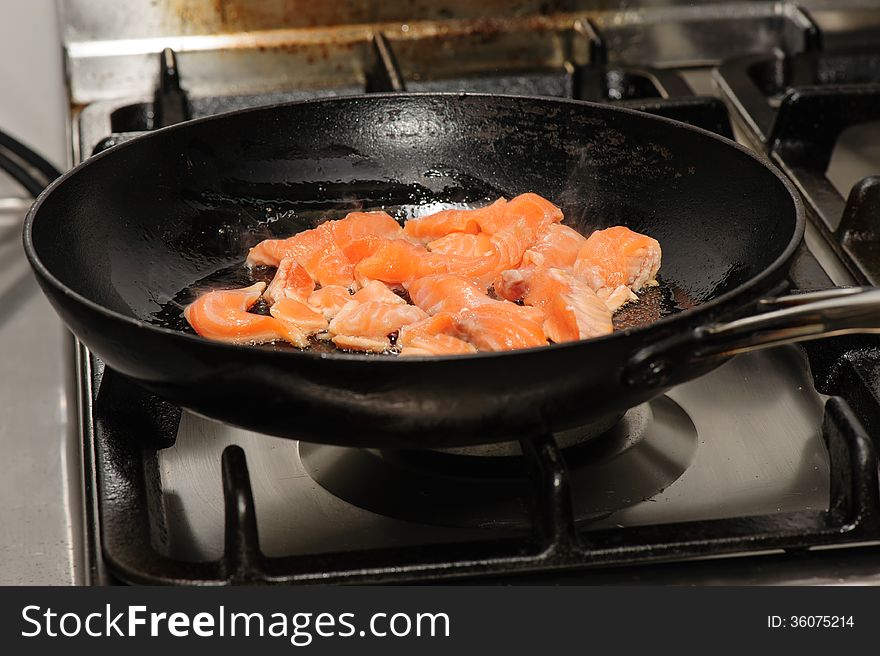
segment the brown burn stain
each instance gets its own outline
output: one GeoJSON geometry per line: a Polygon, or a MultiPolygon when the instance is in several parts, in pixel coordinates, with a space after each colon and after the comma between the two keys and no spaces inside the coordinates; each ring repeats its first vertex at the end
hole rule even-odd
{"type": "Polygon", "coordinates": [[[370,22],[374,3],[367,0],[341,0],[330,2],[321,2],[300,0],[283,2],[268,0],[214,0],[207,2],[196,0],[170,0],[167,5],[170,22],[177,23],[184,34],[207,34],[261,31],[288,28],[301,28],[365,23],[370,22]]]}
{"type": "Polygon", "coordinates": [[[336,2],[253,0],[170,0],[167,6],[169,27],[182,34],[228,34],[270,32],[292,29],[289,40],[258,43],[258,51],[296,54],[309,64],[332,63],[344,51],[350,52],[363,46],[371,32],[382,31],[388,35],[400,59],[410,59],[409,65],[400,62],[414,74],[434,65],[438,56],[482,56],[484,48],[493,51],[493,66],[510,67],[526,59],[531,51],[522,44],[522,39],[548,39],[561,31],[570,30],[577,15],[561,13],[541,14],[544,8],[538,3],[523,0],[512,4],[495,0],[485,0],[479,10],[463,0],[448,0],[444,3],[414,2],[388,5],[370,0],[343,0],[336,2]],[[365,30],[350,29],[361,25],[365,30]]]}
{"type": "Polygon", "coordinates": [[[348,25],[382,24],[429,23],[434,29],[453,30],[458,34],[490,34],[506,31],[515,23],[521,29],[536,32],[558,29],[559,20],[567,15],[558,11],[549,16],[543,3],[528,0],[512,3],[500,0],[484,0],[476,10],[470,0],[451,0],[435,2],[385,3],[375,0],[339,0],[331,2],[316,2],[312,0],[210,0],[170,0],[165,4],[169,27],[178,27],[182,34],[215,34],[348,25]]]}

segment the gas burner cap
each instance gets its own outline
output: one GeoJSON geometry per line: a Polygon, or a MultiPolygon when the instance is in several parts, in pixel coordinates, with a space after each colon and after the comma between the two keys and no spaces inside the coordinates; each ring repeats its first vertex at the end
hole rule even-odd
{"type": "MultiPolygon", "coordinates": [[[[531,493],[516,443],[451,450],[396,451],[365,449],[299,442],[300,457],[308,475],[329,492],[347,502],[377,514],[432,525],[471,528],[527,529],[530,525],[528,502],[531,493]]],[[[587,523],[652,497],[677,480],[693,461],[698,441],[696,428],[687,413],[675,402],[664,396],[632,409],[609,427],[607,422],[560,433],[556,437],[563,450],[569,471],[577,521],[587,523]]]]}

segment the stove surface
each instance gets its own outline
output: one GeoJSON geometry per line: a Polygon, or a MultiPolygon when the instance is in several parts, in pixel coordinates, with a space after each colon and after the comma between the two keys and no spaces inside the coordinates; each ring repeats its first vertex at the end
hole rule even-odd
{"type": "Polygon", "coordinates": [[[81,498],[80,434],[74,431],[75,397],[71,397],[73,346],[69,335],[39,289],[25,258],[21,240],[22,220],[29,203],[10,200],[0,202],[0,304],[4,308],[0,320],[0,342],[3,346],[0,361],[0,397],[3,407],[0,417],[0,446],[6,466],[0,479],[0,524],[5,528],[0,534],[0,584],[62,585],[82,581],[81,498]]]}
{"type": "MultiPolygon", "coordinates": [[[[697,429],[693,436],[680,430],[672,444],[646,439],[644,447],[622,468],[614,468],[615,461],[626,457],[626,451],[600,459],[601,466],[581,468],[569,462],[576,503],[624,508],[585,523],[592,528],[649,525],[671,522],[827,509],[829,501],[829,462],[821,434],[824,398],[815,391],[802,351],[791,346],[737,357],[709,375],[671,390],[667,396],[685,412],[697,429]],[[666,488],[647,498],[637,496],[648,478],[669,467],[684,453],[687,469],[666,488]]],[[[323,452],[323,467],[341,466],[344,449],[274,438],[225,425],[184,412],[175,445],[158,453],[168,528],[167,554],[187,560],[216,559],[222,555],[224,544],[224,511],[220,466],[223,449],[234,443],[245,450],[252,479],[262,550],[268,555],[303,554],[485,538],[494,533],[522,533],[508,505],[471,496],[468,504],[450,488],[448,506],[440,509],[410,497],[406,521],[370,512],[329,492],[310,476],[302,459],[303,448],[323,452]],[[487,522],[480,528],[465,529],[442,525],[455,521],[456,510],[464,516],[485,501],[487,522]]],[[[351,486],[369,496],[369,487],[382,483],[367,471],[349,470],[351,486]]],[[[520,517],[527,522],[527,507],[518,506],[520,517]]],[[[515,505],[520,498],[505,499],[515,505]]]]}
{"type": "MultiPolygon", "coordinates": [[[[871,415],[880,385],[857,365],[877,361],[874,342],[835,341],[828,349],[787,347],[738,356],[719,369],[629,413],[612,438],[562,450],[569,468],[577,525],[590,557],[627,566],[575,572],[533,574],[545,582],[811,583],[880,582],[880,519],[877,515],[876,456],[863,426],[880,428],[880,407],[871,415]],[[649,564],[658,554],[686,553],[688,562],[649,564]],[[704,556],[745,555],[750,558],[699,560],[704,556]],[[645,548],[637,558],[627,562],[624,551],[645,548]],[[844,549],[863,537],[868,547],[844,549]],[[844,390],[849,404],[834,396],[844,390]]],[[[519,540],[529,537],[529,489],[503,478],[444,473],[408,457],[295,442],[256,434],[183,412],[178,427],[168,429],[160,413],[150,418],[170,432],[158,435],[156,445],[132,454],[141,464],[117,456],[112,402],[101,407],[102,366],[81,350],[78,362],[84,428],[88,581],[100,582],[114,579],[101,556],[101,538],[114,549],[140,539],[152,550],[143,569],[135,561],[127,576],[136,579],[159,564],[171,566],[171,579],[193,575],[212,581],[242,580],[230,553],[257,562],[260,577],[314,580],[314,554],[339,555],[326,566],[356,567],[371,550],[389,550],[404,557],[401,573],[423,554],[470,553],[460,545],[481,545],[488,540],[519,540]],[[135,480],[146,508],[134,506],[140,526],[119,526],[127,508],[110,509],[111,522],[102,523],[101,483],[135,480]],[[230,502],[245,499],[239,513],[230,502]]],[[[723,59],[746,52],[777,59],[787,51],[813,53],[821,46],[816,24],[831,42],[846,25],[825,2],[810,2],[811,15],[791,3],[740,3],[702,8],[674,6],[619,14],[611,11],[541,20],[538,28],[517,18],[482,43],[465,20],[444,34],[424,32],[425,25],[340,29],[341,36],[356,44],[343,56],[333,48],[317,70],[347,57],[361,66],[328,75],[323,87],[298,53],[297,68],[271,80],[283,86],[291,82],[291,71],[310,70],[305,86],[253,89],[236,74],[228,87],[216,87],[210,53],[221,42],[207,38],[204,52],[185,52],[163,95],[150,96],[143,71],[156,64],[137,49],[150,44],[132,39],[120,55],[111,43],[72,43],[75,93],[90,101],[74,122],[74,150],[80,160],[93,151],[162,124],[153,100],[184,108],[193,117],[286,100],[384,90],[483,90],[541,94],[618,101],[729,134],[772,157],[764,138],[756,136],[714,67],[723,59]],[[115,61],[128,73],[124,95],[89,87],[87,73],[115,61]],[[507,58],[535,28],[542,35],[525,50],[542,65],[522,70],[507,58]],[[425,47],[448,38],[440,75],[425,75],[425,47]],[[486,63],[473,55],[484,45],[499,64],[489,75],[475,77],[486,63]],[[194,72],[190,98],[185,97],[188,66],[194,72]]],[[[820,223],[811,221],[791,282],[801,290],[858,280],[820,223]]],[[[861,166],[868,174],[880,170],[858,139],[841,140],[854,154],[836,151],[829,174],[843,194],[861,166]]],[[[270,66],[253,79],[262,84],[279,66],[275,43],[268,44],[270,66]]],[[[279,39],[302,36],[295,30],[274,35],[279,39]]],[[[115,399],[116,378],[105,393],[115,399]]],[[[184,37],[178,41],[185,51],[193,45],[184,37]]]]}

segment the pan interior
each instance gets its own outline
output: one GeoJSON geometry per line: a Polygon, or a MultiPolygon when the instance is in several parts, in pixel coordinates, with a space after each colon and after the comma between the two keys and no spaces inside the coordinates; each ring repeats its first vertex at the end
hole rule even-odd
{"type": "MultiPolygon", "coordinates": [[[[384,210],[403,223],[409,219],[445,209],[472,209],[486,204],[485,198],[472,202],[445,201],[435,198],[422,204],[414,203],[382,204],[377,206],[357,205],[352,208],[328,207],[321,209],[298,210],[294,208],[279,211],[276,206],[284,204],[276,201],[263,210],[269,215],[259,223],[258,228],[237,234],[248,244],[254,245],[262,238],[286,237],[303,230],[302,224],[314,226],[330,218],[342,218],[347,212],[355,210],[384,210]]],[[[277,270],[273,267],[247,267],[239,248],[230,246],[230,251],[239,255],[231,257],[226,265],[187,285],[164,302],[151,314],[138,317],[154,325],[191,334],[195,332],[184,317],[183,310],[201,294],[214,289],[229,289],[249,286],[259,281],[269,284],[277,270]]],[[[660,318],[696,306],[698,302],[690,297],[687,291],[660,275],[658,279],[659,285],[647,287],[639,292],[640,302],[623,305],[614,316],[615,329],[620,330],[648,324],[660,318]]],[[[315,351],[328,352],[337,351],[332,343],[312,337],[308,348],[315,351]]],[[[282,351],[297,348],[282,341],[263,346],[282,351]]],[[[250,311],[268,315],[268,305],[261,301],[250,311]]],[[[245,255],[250,245],[244,248],[245,255]]]]}
{"type": "MultiPolygon", "coordinates": [[[[31,229],[36,256],[63,285],[105,308],[157,325],[186,330],[179,308],[205,287],[248,283],[242,263],[248,248],[267,237],[285,237],[356,209],[385,209],[402,220],[447,207],[473,207],[530,190],[562,206],[568,224],[583,233],[619,223],[657,238],[663,249],[662,286],[654,303],[657,315],[701,304],[745,283],[771,265],[787,247],[796,228],[791,197],[772,173],[741,151],[697,131],[645,116],[582,103],[507,97],[414,95],[366,97],[287,105],[232,114],[161,131],[94,159],[45,197],[31,229]]],[[[634,325],[655,317],[649,314],[631,319],[634,325]]]]}

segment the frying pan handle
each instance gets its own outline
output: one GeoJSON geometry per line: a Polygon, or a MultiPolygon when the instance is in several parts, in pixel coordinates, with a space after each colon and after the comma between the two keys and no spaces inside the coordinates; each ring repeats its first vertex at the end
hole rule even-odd
{"type": "Polygon", "coordinates": [[[852,333],[880,333],[880,288],[852,287],[761,300],[760,306],[768,309],[764,312],[728,322],[707,325],[640,350],[630,361],[625,372],[625,379],[630,385],[655,387],[669,382],[678,368],[704,361],[728,357],[735,354],[775,346],[852,333]]]}

